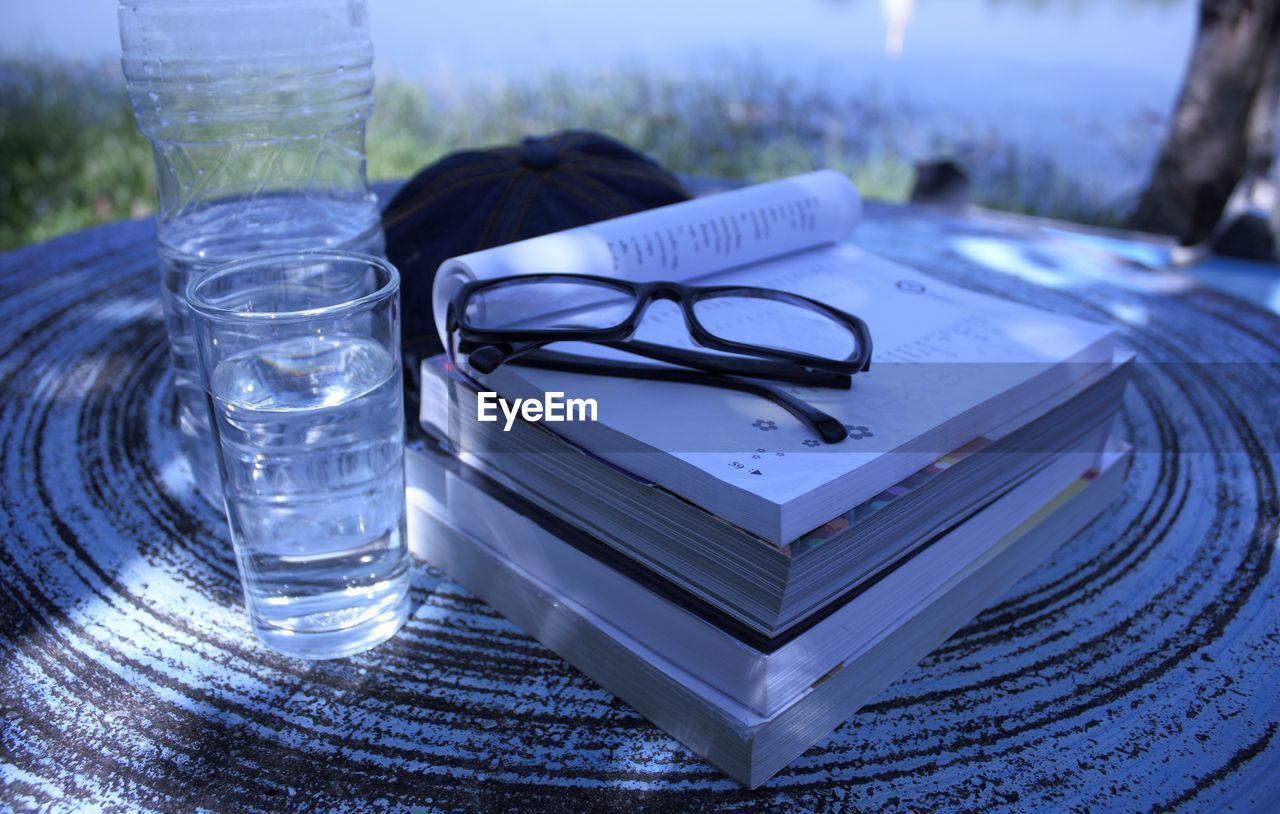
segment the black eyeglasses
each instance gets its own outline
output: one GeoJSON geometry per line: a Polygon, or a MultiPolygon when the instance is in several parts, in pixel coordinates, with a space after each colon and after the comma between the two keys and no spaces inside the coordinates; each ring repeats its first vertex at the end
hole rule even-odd
{"type": "Polygon", "coordinates": [[[669,282],[633,283],[594,275],[526,275],[471,282],[460,288],[451,301],[447,325],[455,351],[468,354],[468,365],[484,374],[507,362],[592,374],[686,382],[749,392],[771,399],[813,428],[830,444],[844,439],[848,433],[838,420],[777,388],[750,379],[763,379],[815,386],[848,389],[851,375],[870,369],[871,333],[862,319],[811,298],[772,289],[738,286],[690,286],[669,282]],[[690,338],[711,353],[632,339],[649,304],[658,299],[674,300],[680,307],[690,338]],[[680,366],[676,368],[595,358],[543,350],[544,345],[561,341],[590,342],[680,366]]]}

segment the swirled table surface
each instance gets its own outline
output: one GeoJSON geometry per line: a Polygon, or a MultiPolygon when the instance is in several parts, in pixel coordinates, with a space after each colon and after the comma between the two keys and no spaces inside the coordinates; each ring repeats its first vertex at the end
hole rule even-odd
{"type": "Polygon", "coordinates": [[[854,241],[960,284],[1115,325],[1140,359],[1122,422],[1136,449],[1121,496],[1098,520],[994,605],[764,787],[746,792],[437,572],[419,569],[412,620],[395,639],[359,658],[306,664],[269,653],[249,636],[224,518],[194,495],[176,445],[172,396],[150,221],[126,221],[0,255],[0,703],[0,807],[152,809],[435,809],[686,810],[706,808],[1033,809],[1265,808],[1280,801],[1280,582],[1275,569],[1280,454],[1280,318],[1115,255],[1111,247],[1009,219],[946,216],[908,207],[872,205],[854,241]]]}

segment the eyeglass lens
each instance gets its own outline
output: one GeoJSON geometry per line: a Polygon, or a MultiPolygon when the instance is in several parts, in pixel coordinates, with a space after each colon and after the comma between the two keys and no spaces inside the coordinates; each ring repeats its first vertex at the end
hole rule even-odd
{"type": "Polygon", "coordinates": [[[846,359],[857,350],[857,338],[844,324],[801,303],[728,293],[698,299],[693,306],[694,315],[705,330],[722,340],[793,353],[800,353],[826,359],[846,359]]]}
{"type": "Polygon", "coordinates": [[[466,304],[464,317],[467,326],[480,330],[558,330],[581,329],[602,330],[614,328],[624,323],[634,309],[635,299],[631,292],[596,282],[557,279],[520,281],[479,289],[470,296],[466,304]]]}

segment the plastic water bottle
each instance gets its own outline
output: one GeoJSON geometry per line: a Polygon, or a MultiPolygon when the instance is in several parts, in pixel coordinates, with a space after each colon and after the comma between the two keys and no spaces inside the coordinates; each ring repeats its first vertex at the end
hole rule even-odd
{"type": "Polygon", "coordinates": [[[372,108],[372,49],[364,0],[292,0],[265,3],[254,0],[128,0],[119,4],[123,70],[139,128],[153,145],[158,189],[157,239],[163,307],[173,363],[181,442],[200,494],[221,506],[221,491],[206,397],[200,382],[191,319],[183,296],[190,278],[212,267],[254,253],[328,247],[382,255],[383,241],[377,204],[367,185],[364,149],[365,127],[372,108]]]}

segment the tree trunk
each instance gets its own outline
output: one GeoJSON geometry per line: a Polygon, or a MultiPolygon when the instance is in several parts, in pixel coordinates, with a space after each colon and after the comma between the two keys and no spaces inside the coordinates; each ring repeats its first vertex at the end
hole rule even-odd
{"type": "MultiPolygon", "coordinates": [[[[1131,228],[1174,235],[1185,245],[1203,242],[1210,236],[1231,193],[1246,172],[1250,146],[1258,143],[1257,131],[1251,132],[1251,113],[1258,109],[1261,117],[1268,108],[1274,123],[1275,101],[1258,99],[1265,67],[1280,46],[1280,0],[1201,0],[1198,31],[1177,107],[1151,179],[1128,223],[1131,228]]],[[[1274,96],[1276,89],[1269,85],[1267,91],[1274,96]]],[[[1268,158],[1275,150],[1267,144],[1268,158]]]]}
{"type": "Polygon", "coordinates": [[[1280,11],[1273,14],[1270,42],[1263,57],[1264,62],[1248,119],[1246,138],[1246,172],[1256,176],[1266,176],[1270,171],[1276,158],[1277,124],[1280,101],[1280,11]]]}

